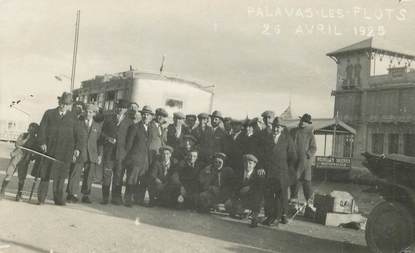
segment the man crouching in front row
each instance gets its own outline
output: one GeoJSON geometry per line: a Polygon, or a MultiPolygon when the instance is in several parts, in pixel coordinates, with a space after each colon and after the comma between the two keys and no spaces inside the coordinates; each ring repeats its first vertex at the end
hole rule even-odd
{"type": "Polygon", "coordinates": [[[262,202],[263,193],[263,189],[265,177],[259,175],[256,167],[258,160],[254,155],[250,154],[243,155],[243,164],[244,168],[242,173],[237,176],[237,184],[236,191],[234,197],[229,200],[225,202],[225,209],[229,212],[231,217],[243,216],[245,208],[252,211],[252,218],[250,226],[253,227],[257,227],[258,223],[258,215],[260,211],[262,202]]]}

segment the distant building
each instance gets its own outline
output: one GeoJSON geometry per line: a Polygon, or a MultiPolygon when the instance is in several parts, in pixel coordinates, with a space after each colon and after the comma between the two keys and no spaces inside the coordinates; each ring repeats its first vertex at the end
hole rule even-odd
{"type": "Polygon", "coordinates": [[[335,97],[334,115],[356,129],[356,137],[340,137],[336,143],[335,155],[342,156],[352,148],[354,157],[359,158],[361,152],[368,151],[381,154],[398,153],[415,156],[415,71],[411,67],[411,63],[415,60],[415,56],[398,52],[383,49],[373,46],[371,38],[327,54],[337,63],[337,78],[336,89],[332,93],[335,97]],[[386,66],[384,73],[378,71],[379,66],[386,66]]]}
{"type": "Polygon", "coordinates": [[[20,120],[10,120],[0,119],[0,140],[3,141],[15,141],[19,135],[27,130],[28,125],[28,121],[20,120]]]}
{"type": "Polygon", "coordinates": [[[151,73],[141,72],[133,70],[123,72],[114,74],[98,75],[94,79],[83,81],[80,88],[73,91],[74,95],[76,99],[84,102],[95,103],[106,111],[113,110],[115,102],[120,99],[125,99],[139,104],[140,108],[145,105],[151,105],[154,109],[158,107],[164,107],[171,115],[173,112],[180,111],[187,113],[211,112],[214,94],[212,89],[213,85],[203,84],[199,81],[194,81],[186,80],[181,78],[151,73]]]}

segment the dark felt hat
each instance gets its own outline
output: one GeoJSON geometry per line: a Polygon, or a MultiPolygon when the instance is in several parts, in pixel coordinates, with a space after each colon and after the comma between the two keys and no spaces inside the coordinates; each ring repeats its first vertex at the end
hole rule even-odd
{"type": "Polygon", "coordinates": [[[302,114],[304,115],[300,117],[300,120],[303,122],[310,124],[312,124],[312,120],[311,122],[312,118],[311,115],[307,113],[304,113],[306,114],[302,114]]]}
{"type": "Polygon", "coordinates": [[[206,113],[200,113],[199,115],[198,113],[198,118],[201,119],[205,119],[209,118],[209,115],[206,113]]]}
{"type": "Polygon", "coordinates": [[[60,104],[63,104],[68,105],[72,104],[73,100],[72,99],[72,94],[68,92],[63,92],[61,96],[58,97],[58,100],[60,104]]]}
{"type": "Polygon", "coordinates": [[[216,110],[210,115],[212,118],[214,117],[221,118],[219,119],[223,120],[223,117],[221,112],[217,110],[216,110]]]}
{"type": "Polygon", "coordinates": [[[272,111],[268,110],[266,111],[265,111],[260,115],[263,117],[272,117],[272,119],[275,115],[276,114],[272,111]]]}
{"type": "Polygon", "coordinates": [[[186,116],[186,120],[188,118],[192,118],[196,119],[198,117],[194,114],[187,114],[186,116]]]}

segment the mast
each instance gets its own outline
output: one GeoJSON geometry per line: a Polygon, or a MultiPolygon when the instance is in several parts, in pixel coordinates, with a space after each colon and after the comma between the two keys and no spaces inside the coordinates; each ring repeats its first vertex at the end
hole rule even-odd
{"type": "Polygon", "coordinates": [[[73,53],[72,69],[71,76],[71,84],[70,89],[71,93],[74,88],[75,77],[76,69],[77,52],[78,46],[79,33],[80,19],[80,10],[77,10],[76,20],[75,35],[73,53]]]}

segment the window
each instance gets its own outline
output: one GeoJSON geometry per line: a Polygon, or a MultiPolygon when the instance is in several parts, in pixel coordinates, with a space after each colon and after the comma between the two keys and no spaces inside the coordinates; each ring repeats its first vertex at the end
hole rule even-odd
{"type": "Polygon", "coordinates": [[[344,138],[344,145],[343,156],[346,157],[352,157],[353,155],[353,146],[354,136],[352,135],[345,135],[344,138]]]}
{"type": "Polygon", "coordinates": [[[389,137],[388,144],[388,153],[390,154],[394,153],[398,153],[399,151],[399,134],[389,134],[388,139],[389,137]]]}
{"type": "Polygon", "coordinates": [[[183,101],[175,99],[167,99],[165,105],[168,107],[180,109],[184,108],[183,107],[183,101]]]}
{"type": "Polygon", "coordinates": [[[378,133],[374,134],[372,134],[372,152],[378,154],[383,154],[384,150],[383,148],[384,142],[384,134],[378,133]]]}
{"type": "Polygon", "coordinates": [[[108,91],[106,94],[105,104],[104,106],[105,110],[113,110],[114,108],[115,101],[116,95],[116,91],[108,91]]]}
{"type": "Polygon", "coordinates": [[[415,134],[405,134],[404,137],[404,154],[410,156],[415,156],[415,134]]]}
{"type": "Polygon", "coordinates": [[[89,97],[89,103],[95,103],[97,100],[97,95],[99,94],[90,94],[89,97]]]}

